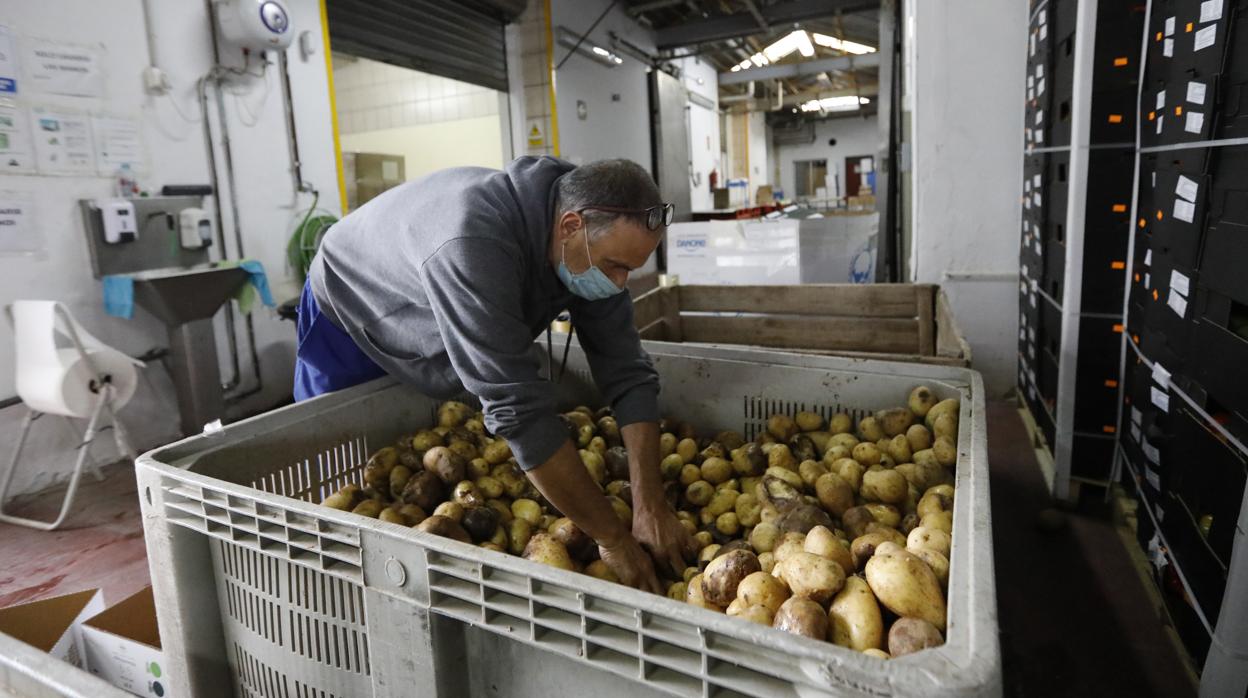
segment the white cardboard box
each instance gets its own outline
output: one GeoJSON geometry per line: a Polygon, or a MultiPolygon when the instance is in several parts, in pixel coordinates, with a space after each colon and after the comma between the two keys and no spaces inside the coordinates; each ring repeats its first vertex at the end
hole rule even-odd
{"type": "Polygon", "coordinates": [[[104,610],[103,596],[97,588],[0,609],[0,632],[13,637],[53,656],[80,668],[85,668],[79,630],[84,621],[104,610]]]}
{"type": "Polygon", "coordinates": [[[90,672],[120,688],[136,695],[157,698],[169,698],[167,688],[168,682],[163,673],[164,665],[151,587],[148,587],[83,622],[81,629],[81,636],[87,668],[90,672]]]}

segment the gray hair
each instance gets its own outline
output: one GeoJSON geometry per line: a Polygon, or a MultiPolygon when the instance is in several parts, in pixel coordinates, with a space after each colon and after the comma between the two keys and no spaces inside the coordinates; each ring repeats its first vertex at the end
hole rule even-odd
{"type": "MultiPolygon", "coordinates": [[[[642,210],[662,203],[662,197],[654,180],[644,168],[635,162],[625,159],[610,159],[595,161],[578,167],[558,179],[555,209],[557,218],[568,212],[599,206],[642,210]]],[[[617,219],[623,217],[632,219],[645,227],[645,214],[626,214],[590,209],[582,213],[590,238],[595,239],[607,231],[617,219]]]]}

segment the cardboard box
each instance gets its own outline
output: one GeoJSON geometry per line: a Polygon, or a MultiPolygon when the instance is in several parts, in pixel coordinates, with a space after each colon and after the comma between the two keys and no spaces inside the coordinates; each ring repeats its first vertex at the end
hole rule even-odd
{"type": "Polygon", "coordinates": [[[81,623],[104,610],[103,597],[98,588],[0,609],[0,632],[13,637],[55,657],[80,668],[85,668],[79,634],[81,623]]]}
{"type": "Polygon", "coordinates": [[[152,590],[150,586],[89,619],[82,624],[80,632],[87,669],[92,673],[120,688],[136,695],[157,698],[168,698],[167,681],[163,673],[163,660],[152,590]]]}

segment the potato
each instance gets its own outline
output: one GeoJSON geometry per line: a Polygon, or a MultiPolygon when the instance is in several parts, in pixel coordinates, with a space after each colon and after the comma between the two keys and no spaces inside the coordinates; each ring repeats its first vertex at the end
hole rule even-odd
{"type": "Polygon", "coordinates": [[[761,475],[767,467],[768,457],[762,450],[758,444],[750,443],[739,447],[731,452],[730,456],[734,471],[740,477],[761,475]]]}
{"type": "Polygon", "coordinates": [[[676,448],[676,452],[686,464],[693,462],[698,451],[697,442],[690,438],[685,438],[678,442],[676,448]]]}
{"type": "Polygon", "coordinates": [[[772,448],[766,451],[767,465],[768,472],[774,468],[787,470],[796,474],[798,463],[791,450],[787,444],[775,444],[772,448]]]}
{"type": "Polygon", "coordinates": [[[613,446],[605,451],[605,453],[600,454],[605,462],[607,474],[609,479],[620,480],[625,480],[629,478],[629,461],[627,452],[622,446],[613,446]]]}
{"type": "Polygon", "coordinates": [[[858,570],[862,570],[878,549],[879,545],[888,542],[901,546],[905,544],[906,538],[894,529],[881,527],[854,539],[850,547],[854,568],[858,570]]]}
{"type": "Polygon", "coordinates": [[[451,501],[455,502],[468,509],[484,506],[486,499],[472,481],[464,480],[457,483],[452,491],[451,497],[451,501]]]}
{"type": "Polygon", "coordinates": [[[845,572],[841,565],[833,561],[802,550],[778,562],[773,573],[778,572],[780,577],[789,587],[793,596],[809,598],[822,605],[826,605],[841,589],[845,582],[845,572]]]}
{"type": "Polygon", "coordinates": [[[826,511],[836,518],[840,518],[854,503],[854,493],[848,482],[836,473],[829,472],[820,476],[815,482],[814,490],[819,501],[826,511]]]}
{"type": "Polygon", "coordinates": [[[505,529],[507,537],[507,551],[514,555],[522,555],[532,536],[532,526],[530,522],[522,518],[515,518],[505,525],[505,529]]]}
{"type": "Polygon", "coordinates": [[[698,574],[688,580],[686,587],[686,603],[717,612],[724,612],[724,607],[713,603],[705,599],[703,592],[703,574],[698,574]]]}
{"type": "Polygon", "coordinates": [[[715,527],[718,532],[725,536],[732,537],[738,535],[741,530],[741,525],[738,517],[734,510],[719,515],[715,520],[715,527]]]}
{"type": "Polygon", "coordinates": [[[437,412],[437,417],[439,426],[446,427],[456,427],[460,426],[472,416],[474,411],[465,404],[461,402],[448,400],[439,406],[437,412]]]}
{"type": "Polygon", "coordinates": [[[745,442],[743,436],[738,432],[730,430],[720,432],[715,435],[713,440],[721,445],[726,451],[730,452],[742,446],[745,442]]]}
{"type": "Polygon", "coordinates": [[[608,445],[612,447],[619,446],[622,442],[620,428],[616,419],[611,416],[605,416],[598,419],[596,423],[598,433],[605,439],[608,445]]]}
{"type": "Polygon", "coordinates": [[[956,464],[957,454],[956,446],[952,440],[947,436],[937,436],[933,444],[932,449],[938,463],[943,466],[950,467],[956,464]]]}
{"type": "Polygon", "coordinates": [[[607,481],[607,471],[604,459],[596,453],[587,449],[583,449],[578,452],[582,463],[595,483],[601,486],[607,481]]]}
{"type": "Polygon", "coordinates": [[[778,414],[769,417],[766,424],[767,432],[779,441],[786,441],[797,433],[799,428],[796,422],[791,418],[786,415],[778,414]]]}
{"type": "Polygon", "coordinates": [[[855,506],[845,512],[841,518],[843,527],[851,538],[856,538],[866,533],[866,526],[876,520],[871,510],[863,506],[855,506]]]}
{"type": "Polygon", "coordinates": [[[713,559],[707,566],[703,574],[702,583],[703,597],[708,601],[717,605],[726,606],[736,598],[738,586],[747,576],[761,570],[755,553],[744,550],[735,550],[727,554],[713,559]]]}
{"type": "Polygon", "coordinates": [[[874,519],[881,524],[893,528],[899,526],[901,519],[901,515],[897,508],[890,505],[878,503],[868,503],[864,505],[871,513],[874,519]]]}
{"type": "Polygon", "coordinates": [[[847,577],[844,587],[833,599],[829,607],[829,640],[835,644],[861,651],[881,648],[883,641],[883,619],[878,603],[865,579],[855,576],[847,577]]]}
{"type": "Polygon", "coordinates": [[[350,511],[359,503],[362,498],[361,487],[352,483],[341,488],[333,494],[327,497],[322,501],[322,505],[334,509],[345,511],[350,511]]]}
{"type": "Polygon", "coordinates": [[[505,552],[508,544],[508,538],[506,529],[501,525],[495,527],[495,530],[487,542],[496,545],[499,552],[505,552]]]}
{"type": "Polygon", "coordinates": [[[660,452],[660,456],[664,458],[675,453],[677,443],[677,439],[675,435],[670,433],[662,433],[659,440],[660,452]]]}
{"type": "Polygon", "coordinates": [[[686,582],[682,581],[674,582],[668,587],[666,594],[668,598],[679,601],[685,601],[687,593],[687,587],[686,582]]]}
{"type": "Polygon", "coordinates": [[[433,473],[446,485],[453,485],[463,480],[465,474],[467,461],[463,457],[446,447],[440,446],[433,448],[426,452],[422,460],[426,470],[433,473]]]}
{"type": "Polygon", "coordinates": [[[799,464],[804,461],[817,459],[820,455],[816,450],[812,441],[804,434],[798,434],[790,439],[787,444],[795,459],[799,464]]]}
{"type": "Polygon", "coordinates": [[[616,583],[620,582],[619,578],[611,568],[602,559],[592,561],[586,565],[584,574],[606,581],[616,583]]]}
{"type": "Polygon", "coordinates": [[[534,528],[537,530],[549,532],[549,531],[558,519],[559,518],[549,514],[543,514],[534,528]]]}
{"type": "Polygon", "coordinates": [[[712,484],[719,484],[725,482],[731,478],[733,474],[733,467],[730,462],[720,457],[709,457],[702,462],[700,470],[701,478],[712,484]]]}
{"type": "Polygon", "coordinates": [[[888,651],[892,657],[899,657],[928,648],[942,645],[944,641],[938,628],[924,619],[903,617],[894,622],[888,633],[888,651]]]}
{"type": "Polygon", "coordinates": [[[960,409],[960,401],[956,398],[950,398],[941,401],[932,407],[924,416],[924,420],[926,425],[929,429],[933,428],[936,419],[942,415],[949,414],[956,418],[958,417],[960,409]]]}
{"type": "Polygon", "coordinates": [[[864,441],[860,443],[852,449],[852,459],[866,467],[880,463],[881,457],[881,452],[876,444],[864,441]]]}
{"type": "Polygon", "coordinates": [[[803,549],[807,552],[832,560],[841,566],[846,575],[852,574],[855,570],[854,562],[849,548],[844,545],[829,529],[823,526],[816,526],[809,531],[803,544],[803,549]]]}
{"type": "Polygon", "coordinates": [[[825,640],[827,635],[828,617],[823,608],[817,603],[808,598],[798,597],[793,597],[784,602],[777,611],[774,616],[772,627],[794,634],[818,640],[825,640]]]}
{"type": "Polygon", "coordinates": [[[934,572],[922,559],[906,551],[896,544],[886,543],[878,547],[875,554],[866,562],[865,571],[867,581],[879,601],[896,615],[924,619],[941,630],[946,626],[946,606],[939,582],[934,572]]]}
{"type": "Polygon", "coordinates": [[[709,564],[712,561],[717,557],[719,550],[722,546],[716,543],[711,543],[701,549],[698,555],[698,560],[699,568],[704,570],[709,564]]]}
{"type": "Polygon", "coordinates": [[[448,449],[463,459],[465,466],[470,461],[480,457],[480,452],[475,443],[464,439],[451,438],[447,446],[448,449]]]}
{"type": "Polygon", "coordinates": [[[772,552],[777,564],[799,553],[804,552],[804,535],[790,532],[783,534],[771,552],[772,552]]]}
{"type": "Polygon", "coordinates": [[[929,528],[920,525],[911,531],[907,537],[905,546],[908,551],[916,554],[919,549],[925,548],[935,550],[948,558],[951,547],[951,535],[939,529],[929,528]]]}
{"type": "MultiPolygon", "coordinates": [[[[697,464],[690,463],[682,466],[677,478],[680,484],[686,487],[701,480],[701,470],[697,464]]],[[[672,458],[679,460],[679,456],[673,454],[672,458]]]]}
{"type": "Polygon", "coordinates": [[[375,452],[367,461],[364,472],[364,480],[366,485],[374,487],[380,487],[387,483],[390,471],[398,462],[399,452],[395,447],[384,447],[375,452]]]}
{"type": "Polygon", "coordinates": [[[882,650],[873,648],[868,649],[863,651],[863,654],[878,659],[886,660],[891,659],[891,656],[886,652],[882,650]]]}
{"type": "Polygon", "coordinates": [[[404,518],[406,525],[411,526],[417,525],[427,518],[426,512],[419,506],[412,504],[403,504],[398,507],[398,511],[404,518]]]}
{"type": "Polygon", "coordinates": [[[809,438],[813,445],[817,453],[821,454],[826,453],[829,447],[829,443],[832,436],[831,432],[817,430],[805,433],[805,436],[809,438]]]}
{"type": "Polygon", "coordinates": [[[918,417],[924,417],[937,402],[937,398],[927,386],[920,385],[915,387],[909,394],[907,402],[907,406],[914,415],[918,417]]]}
{"type": "Polygon", "coordinates": [[[693,535],[693,538],[699,550],[709,545],[714,542],[712,534],[708,531],[702,530],[693,535]]]}
{"type": "Polygon", "coordinates": [[[798,469],[799,476],[802,480],[808,490],[814,490],[816,481],[820,476],[829,472],[825,464],[812,460],[805,460],[800,463],[798,469]]]}
{"type": "Polygon", "coordinates": [[[923,466],[933,466],[942,467],[937,459],[933,450],[930,448],[913,452],[912,457],[914,463],[923,466]]]}
{"type": "Polygon", "coordinates": [[[906,535],[915,528],[920,525],[919,519],[916,513],[907,513],[902,519],[898,527],[897,527],[900,532],[906,535]]]}
{"type": "Polygon", "coordinates": [[[390,506],[381,510],[377,518],[382,521],[405,526],[409,525],[404,517],[399,512],[396,507],[390,506]]]}
{"type": "Polygon", "coordinates": [[[910,463],[912,456],[912,451],[910,447],[909,441],[903,433],[895,436],[890,440],[886,451],[887,455],[893,459],[895,463],[910,463]]]}
{"type": "Polygon", "coordinates": [[[768,609],[762,606],[756,605],[752,606],[743,606],[734,614],[729,614],[735,617],[769,627],[773,624],[774,617],[773,613],[768,609]]]}
{"type": "Polygon", "coordinates": [[[503,438],[496,438],[484,447],[481,451],[481,458],[492,466],[505,462],[512,457],[512,452],[508,443],[503,438]]]}
{"type": "Polygon", "coordinates": [[[833,524],[831,519],[827,513],[817,506],[802,504],[792,507],[781,515],[775,524],[783,531],[790,531],[805,534],[813,528],[820,525],[831,528],[833,524]]]}
{"type": "Polygon", "coordinates": [[[548,531],[553,538],[564,545],[572,557],[583,560],[595,552],[597,547],[595,541],[591,538],[572,522],[570,518],[563,517],[554,522],[548,531]]]}
{"type": "Polygon", "coordinates": [[[479,543],[478,547],[496,552],[503,553],[507,552],[503,547],[495,543],[490,541],[479,543]]]}
{"type": "Polygon", "coordinates": [[[877,421],[883,432],[885,437],[890,438],[904,434],[914,421],[914,415],[908,408],[898,407],[878,411],[875,415],[877,421]]]}
{"type": "Polygon", "coordinates": [[[536,490],[532,488],[531,484],[528,479],[515,468],[510,468],[501,471],[497,467],[492,476],[504,485],[506,495],[513,498],[529,496],[536,496],[536,490]]]}
{"type": "Polygon", "coordinates": [[[859,421],[858,426],[858,437],[865,442],[875,442],[882,438],[884,438],[885,434],[881,425],[875,416],[868,416],[859,421]]]}
{"type": "Polygon", "coordinates": [[[932,434],[923,424],[913,424],[907,430],[905,435],[910,445],[911,453],[925,449],[930,448],[932,441],[932,434]]]}
{"type": "Polygon", "coordinates": [[[466,477],[475,481],[482,477],[490,476],[492,469],[491,465],[484,458],[475,458],[468,462],[466,469],[466,477]]]}
{"type": "Polygon", "coordinates": [[[836,413],[830,418],[828,426],[828,431],[834,435],[843,434],[847,434],[853,429],[853,423],[852,419],[848,414],[842,413],[836,413]]]}
{"type": "Polygon", "coordinates": [[[919,548],[912,553],[920,558],[932,569],[941,585],[942,590],[947,590],[950,564],[949,559],[946,555],[930,548],[919,548]]]}
{"type": "Polygon", "coordinates": [[[536,501],[526,498],[515,499],[511,504],[510,508],[515,518],[525,520],[532,526],[536,526],[540,520],[542,514],[541,507],[536,501]]]}
{"type": "Polygon", "coordinates": [[[420,531],[453,539],[465,543],[472,543],[470,536],[456,520],[436,514],[425,519],[414,528],[420,531]]]}
{"type": "Polygon", "coordinates": [[[448,501],[440,504],[435,508],[433,514],[436,516],[441,516],[452,520],[457,523],[461,522],[465,513],[465,509],[461,504],[452,501],[448,501]]]}
{"type": "Polygon", "coordinates": [[[781,531],[774,523],[758,523],[753,528],[749,537],[749,543],[757,554],[772,552],[781,539],[781,531]]]}
{"type": "Polygon", "coordinates": [[[412,438],[412,449],[422,453],[438,446],[444,445],[443,438],[431,430],[423,430],[416,433],[412,438]]]}
{"type": "Polygon", "coordinates": [[[835,462],[840,465],[838,469],[835,465],[832,470],[848,483],[855,494],[861,491],[862,479],[866,471],[866,467],[851,458],[844,458],[835,462]]]}
{"type": "Polygon", "coordinates": [[[538,532],[532,535],[523,552],[523,557],[528,560],[567,570],[573,570],[577,569],[566,546],[550,534],[538,532]]]}
{"type": "Polygon", "coordinates": [[[917,504],[916,510],[921,519],[930,514],[941,512],[951,512],[953,507],[953,489],[949,487],[947,495],[941,487],[948,487],[947,485],[928,488],[917,504]]]}
{"type": "Polygon", "coordinates": [[[843,445],[831,445],[825,450],[822,462],[828,465],[831,471],[835,473],[835,469],[832,469],[833,464],[842,459],[849,459],[852,453],[851,448],[848,448],[843,445]]]}
{"type": "Polygon", "coordinates": [[[775,562],[775,557],[773,553],[769,552],[765,552],[758,555],[760,564],[761,571],[771,574],[774,568],[775,562]]]}
{"type": "Polygon", "coordinates": [[[700,574],[700,569],[696,566],[688,566],[684,571],[682,578],[684,582],[689,583],[692,578],[700,574]]]}
{"type": "Polygon", "coordinates": [[[866,500],[894,504],[902,502],[906,496],[908,484],[902,474],[894,470],[885,469],[873,472],[869,471],[864,474],[861,495],[866,500]]]}
{"type": "Polygon", "coordinates": [[[935,511],[921,517],[918,525],[931,529],[940,530],[951,535],[952,531],[952,511],[935,511]]]}
{"type": "MultiPolygon", "coordinates": [[[[469,509],[464,513],[461,524],[474,540],[479,542],[489,540],[499,526],[499,517],[497,511],[486,506],[469,509]]],[[[504,539],[503,544],[507,543],[504,539]]]]}
{"type": "Polygon", "coordinates": [[[853,447],[857,445],[860,441],[853,433],[842,433],[834,434],[829,441],[829,449],[834,447],[839,446],[852,451],[853,447]]]}
{"type": "Polygon", "coordinates": [[[714,489],[711,484],[703,480],[698,480],[687,487],[685,491],[685,498],[691,504],[698,507],[704,507],[709,503],[714,495],[714,489]]]}
{"type": "Polygon", "coordinates": [[[744,606],[759,605],[767,608],[769,612],[774,614],[782,603],[790,597],[790,591],[783,581],[760,569],[741,579],[737,587],[736,597],[744,606]]]}
{"type": "Polygon", "coordinates": [[[619,497],[615,496],[608,496],[607,498],[618,518],[627,526],[631,529],[633,515],[631,507],[619,497]]]}
{"type": "Polygon", "coordinates": [[[755,495],[748,493],[738,495],[734,502],[734,510],[741,525],[747,527],[752,527],[758,525],[761,520],[761,504],[755,495]]]}

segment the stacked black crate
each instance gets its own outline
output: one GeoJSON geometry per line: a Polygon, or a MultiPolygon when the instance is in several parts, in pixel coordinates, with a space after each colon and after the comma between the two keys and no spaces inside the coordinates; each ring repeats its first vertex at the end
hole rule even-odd
{"type": "Polygon", "coordinates": [[[1020,251],[1020,355],[1019,390],[1056,458],[1055,491],[1064,497],[1072,492],[1071,482],[1104,486],[1110,480],[1118,405],[1118,361],[1134,164],[1135,118],[1144,5],[1123,0],[1104,0],[1096,4],[1094,21],[1079,22],[1080,4],[1072,0],[1050,0],[1033,8],[1029,45],[1023,233],[1020,251]],[[1072,171],[1072,135],[1087,158],[1086,171],[1072,171]],[[1087,65],[1079,75],[1091,88],[1076,89],[1076,53],[1087,65]],[[1073,131],[1079,109],[1087,120],[1086,137],[1073,131]],[[1068,276],[1079,277],[1081,290],[1072,294],[1066,290],[1068,276]],[[1069,201],[1081,198],[1083,215],[1070,216],[1069,201]],[[1081,32],[1095,36],[1089,52],[1085,35],[1080,54],[1081,32]],[[1063,328],[1078,330],[1063,338],[1063,328]]]}
{"type": "Polygon", "coordinates": [[[1248,124],[1248,0],[1153,0],[1147,36],[1147,57],[1140,101],[1140,165],[1134,251],[1126,321],[1130,336],[1125,375],[1122,448],[1126,478],[1154,523],[1152,546],[1163,547],[1185,591],[1182,602],[1169,603],[1186,645],[1199,661],[1210,650],[1213,631],[1222,636],[1223,610],[1237,528],[1248,480],[1248,386],[1248,277],[1242,269],[1248,261],[1248,124]]]}

